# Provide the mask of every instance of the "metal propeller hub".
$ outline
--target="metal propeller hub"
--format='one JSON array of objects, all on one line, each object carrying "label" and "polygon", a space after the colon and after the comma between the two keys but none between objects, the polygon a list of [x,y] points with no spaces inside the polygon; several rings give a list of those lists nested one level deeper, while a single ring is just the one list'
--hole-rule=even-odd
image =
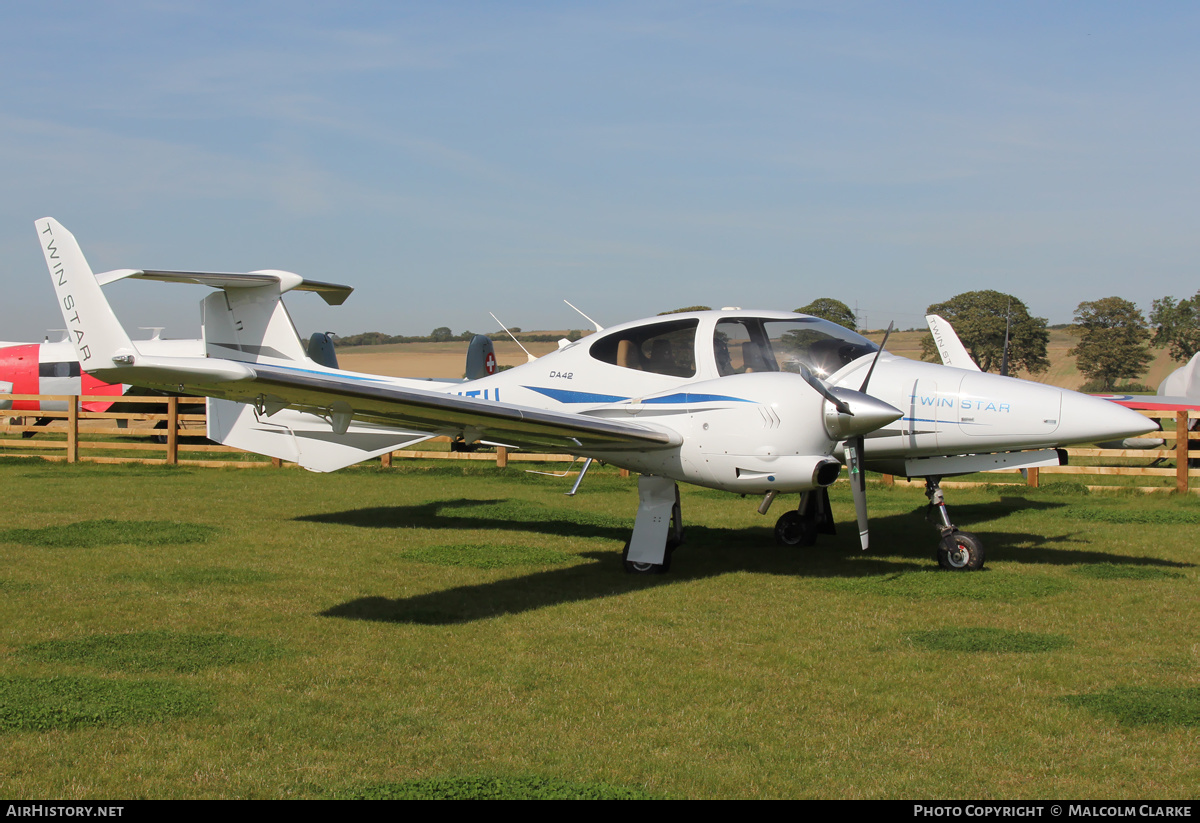
[{"label": "metal propeller hub", "polygon": [[859,391],[840,387],[830,387],[829,391],[840,401],[840,405],[849,412],[840,409],[830,401],[823,405],[825,428],[831,439],[840,440],[863,435],[881,428],[902,417],[903,412],[880,399]]}]

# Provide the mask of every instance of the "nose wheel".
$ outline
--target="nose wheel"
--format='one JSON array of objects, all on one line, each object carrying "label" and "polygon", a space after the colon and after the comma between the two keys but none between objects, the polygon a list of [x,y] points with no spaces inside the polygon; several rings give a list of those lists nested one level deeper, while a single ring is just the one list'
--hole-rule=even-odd
[{"label": "nose wheel", "polygon": [[965,532],[955,531],[941,539],[937,551],[937,558],[940,566],[944,569],[955,571],[963,571],[976,570],[982,568],[984,561],[984,553],[981,541],[973,534]]},{"label": "nose wheel", "polygon": [[974,534],[960,531],[950,520],[940,484],[940,477],[926,477],[926,495],[930,501],[927,516],[939,530],[941,535],[937,550],[937,559],[941,568],[952,571],[975,571],[983,568],[985,557],[982,541]]}]

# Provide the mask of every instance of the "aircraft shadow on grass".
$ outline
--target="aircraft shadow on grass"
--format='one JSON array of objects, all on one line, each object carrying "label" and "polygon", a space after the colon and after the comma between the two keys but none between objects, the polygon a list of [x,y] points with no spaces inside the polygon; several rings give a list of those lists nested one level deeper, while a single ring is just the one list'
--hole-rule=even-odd
[{"label": "aircraft shadow on grass", "polygon": [[[618,518],[597,517],[611,523],[587,522],[587,513],[572,521],[570,511],[504,499],[461,499],[411,506],[377,507],[303,516],[296,520],[370,528],[405,528],[500,531],[612,540],[615,551],[585,551],[576,556],[592,561],[404,598],[361,597],[322,611],[323,616],[375,621],[435,625],[455,624],[528,611],[564,603],[585,601],[742,571],[814,578],[866,578],[937,569],[930,550],[932,529],[924,522],[922,509],[877,516],[871,529],[884,556],[862,555],[853,527],[843,527],[837,536],[823,535],[813,547],[781,547],[774,544],[771,528],[719,528],[686,524],[686,543],[677,551],[675,567],[666,575],[623,575],[619,548],[629,536],[629,524]],[[1077,565],[1098,563],[1182,567],[1187,563],[1070,548],[1071,544],[1088,545],[1086,540],[1073,534],[1048,536],[1011,531],[990,523],[1020,510],[1061,508],[1067,503],[1005,498],[996,503],[959,505],[964,517],[988,527],[978,529],[993,560],[1034,564]]]}]

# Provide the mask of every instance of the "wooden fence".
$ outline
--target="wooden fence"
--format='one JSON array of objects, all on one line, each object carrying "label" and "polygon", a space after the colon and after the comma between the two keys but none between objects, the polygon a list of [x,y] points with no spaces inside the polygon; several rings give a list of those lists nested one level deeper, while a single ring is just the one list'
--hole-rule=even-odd
[{"label": "wooden fence", "polygon": [[[52,401],[63,407],[62,411],[0,410],[0,450],[0,454],[34,456],[69,462],[149,462],[215,467],[259,468],[284,465],[281,460],[265,458],[225,446],[202,441],[206,423],[202,402],[187,398],[165,397],[89,397],[22,395],[0,395],[0,399],[19,401]],[[1045,474],[1066,474],[1084,477],[1117,476],[1159,481],[1154,485],[1133,486],[1146,491],[1200,492],[1200,483],[1191,484],[1191,478],[1200,479],[1200,469],[1188,469],[1188,459],[1200,459],[1200,449],[1189,450],[1188,433],[1189,420],[1200,417],[1200,412],[1173,412],[1174,423],[1157,436],[1169,441],[1165,448],[1152,450],[1068,449],[1073,465],[1028,470],[1024,482],[1036,488]],[[403,449],[382,456],[384,467],[404,459],[436,459],[490,461],[503,468],[510,462],[573,462],[571,455],[513,452],[499,446],[495,451],[456,452],[447,450]],[[1174,461],[1174,467],[1109,465],[1131,459],[1141,461]],[[81,404],[112,403],[107,412],[82,411]],[[909,481],[885,475],[882,482],[924,485],[920,479]],[[1147,417],[1163,419],[1163,412],[1142,412]],[[970,481],[944,482],[944,486],[970,485]],[[446,437],[425,442],[446,443]],[[162,412],[148,412],[149,408],[161,408]],[[1073,464],[1080,458],[1086,465]],[[118,411],[122,407],[135,410]]]}]

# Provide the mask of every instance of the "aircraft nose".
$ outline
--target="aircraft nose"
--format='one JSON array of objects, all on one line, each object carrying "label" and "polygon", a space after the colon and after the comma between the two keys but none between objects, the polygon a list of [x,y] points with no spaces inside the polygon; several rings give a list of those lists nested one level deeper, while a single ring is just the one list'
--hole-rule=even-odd
[{"label": "aircraft nose", "polygon": [[1120,439],[1144,434],[1158,429],[1154,422],[1137,412],[1120,406],[1113,402],[1067,390],[1063,390],[1059,434],[1063,443],[1078,443]]}]

